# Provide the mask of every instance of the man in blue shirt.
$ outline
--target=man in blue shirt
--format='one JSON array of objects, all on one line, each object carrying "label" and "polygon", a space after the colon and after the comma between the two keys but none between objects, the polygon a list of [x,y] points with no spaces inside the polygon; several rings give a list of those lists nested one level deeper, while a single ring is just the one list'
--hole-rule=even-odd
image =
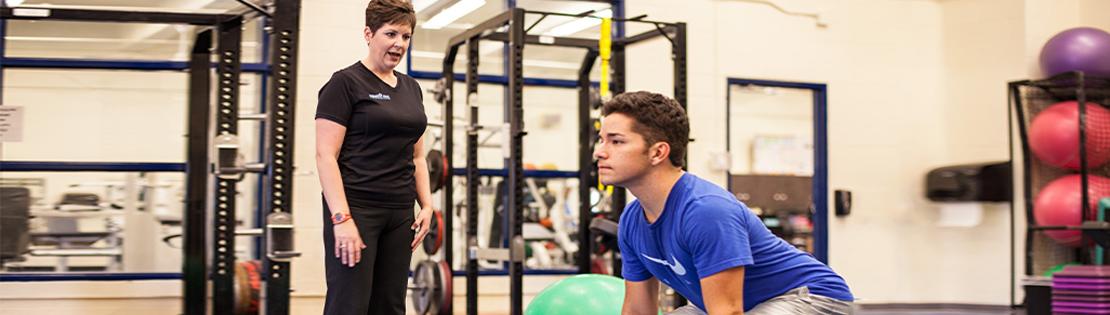
[{"label": "man in blue shirt", "polygon": [[772,234],[748,208],[719,186],[681,170],[689,136],[689,122],[685,112],[675,100],[655,93],[633,92],[619,95],[603,105],[600,139],[594,153],[598,161],[598,174],[602,183],[624,187],[638,198],[626,207],[619,221],[618,243],[622,254],[626,291],[623,309],[625,314],[656,314],[658,283],[663,282],[691,302],[671,314],[851,314],[853,297],[845,281],[827,266]]}]

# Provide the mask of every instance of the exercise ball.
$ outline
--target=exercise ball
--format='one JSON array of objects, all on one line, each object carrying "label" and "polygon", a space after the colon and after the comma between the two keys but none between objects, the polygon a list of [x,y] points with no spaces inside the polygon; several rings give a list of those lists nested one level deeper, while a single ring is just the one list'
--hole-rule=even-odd
[{"label": "exercise ball", "polygon": [[570,277],[549,285],[530,301],[524,313],[528,315],[556,315],[565,314],[620,315],[622,309],[625,289],[623,280],[612,276],[595,274],[583,274]]},{"label": "exercise ball", "polygon": [[1063,263],[1055,265],[1051,267],[1042,274],[1042,276],[1047,277],[1053,277],[1054,274],[1061,271],[1068,266],[1081,265],[1081,264],[1074,262],[1071,262],[1067,263]]},{"label": "exercise ball", "polygon": [[1088,27],[1079,27],[1063,31],[1054,36],[1046,42],[1041,51],[1039,62],[1044,74],[1050,76],[1071,71],[1082,71],[1089,75],[1105,77],[1110,77],[1110,33],[1096,28]]},{"label": "exercise ball", "polygon": [[[1043,162],[1058,167],[1076,170],[1080,169],[1079,148],[1079,112],[1078,101],[1066,101],[1054,104],[1043,110],[1034,117],[1031,124],[1029,134],[1029,146],[1035,156]],[[1086,102],[1087,116],[1086,124],[1087,142],[1087,162],[1088,168],[1095,168],[1110,160],[1110,110],[1091,102]]]},{"label": "exercise ball", "polygon": [[[1038,225],[1046,226],[1067,225],[1081,225],[1082,196],[1081,191],[1081,175],[1072,174],[1054,180],[1040,190],[1034,200],[1034,217]],[[1094,218],[1097,211],[1097,203],[1100,198],[1110,196],[1110,178],[1093,175],[1088,175],[1088,190],[1090,209],[1089,218]],[[1073,230],[1046,230],[1044,233],[1061,245],[1075,247],[1080,244],[1080,232]]]}]

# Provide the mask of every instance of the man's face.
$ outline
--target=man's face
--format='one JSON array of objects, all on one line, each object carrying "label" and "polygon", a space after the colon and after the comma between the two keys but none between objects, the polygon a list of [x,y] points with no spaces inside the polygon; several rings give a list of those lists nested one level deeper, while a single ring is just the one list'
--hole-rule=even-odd
[{"label": "man's face", "polygon": [[642,135],[631,130],[636,120],[628,116],[618,113],[613,113],[602,118],[601,123],[599,143],[595,147],[594,156],[598,161],[598,175],[601,182],[607,185],[625,186],[638,180],[644,176],[652,166],[649,147]]}]

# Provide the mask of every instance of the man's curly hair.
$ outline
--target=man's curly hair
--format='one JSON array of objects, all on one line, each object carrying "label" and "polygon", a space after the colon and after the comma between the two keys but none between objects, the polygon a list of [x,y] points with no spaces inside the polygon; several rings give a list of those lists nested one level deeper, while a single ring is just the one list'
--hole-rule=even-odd
[{"label": "man's curly hair", "polygon": [[667,142],[671,149],[668,158],[675,167],[683,167],[685,154],[689,140],[689,121],[685,111],[677,101],[661,94],[643,91],[621,93],[603,105],[602,116],[618,113],[634,118],[633,131],[642,135],[649,147],[658,142]]}]

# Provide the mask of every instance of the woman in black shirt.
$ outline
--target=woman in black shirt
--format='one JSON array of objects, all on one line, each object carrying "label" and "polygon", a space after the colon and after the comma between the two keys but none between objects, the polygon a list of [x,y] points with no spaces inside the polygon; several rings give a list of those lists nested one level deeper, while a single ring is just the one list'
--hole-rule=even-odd
[{"label": "woman in black shirt", "polygon": [[[315,118],[317,167],[323,191],[325,249],[334,255],[325,255],[327,290],[324,314],[404,314],[408,274],[412,252],[427,233],[432,211],[429,177],[422,136],[427,124],[420,87],[415,80],[394,70],[409,47],[416,20],[411,4],[404,0],[373,0],[367,5],[364,36],[368,46],[368,55],[352,65],[337,71],[321,89]],[[413,216],[414,200],[419,202],[420,212]]]}]

